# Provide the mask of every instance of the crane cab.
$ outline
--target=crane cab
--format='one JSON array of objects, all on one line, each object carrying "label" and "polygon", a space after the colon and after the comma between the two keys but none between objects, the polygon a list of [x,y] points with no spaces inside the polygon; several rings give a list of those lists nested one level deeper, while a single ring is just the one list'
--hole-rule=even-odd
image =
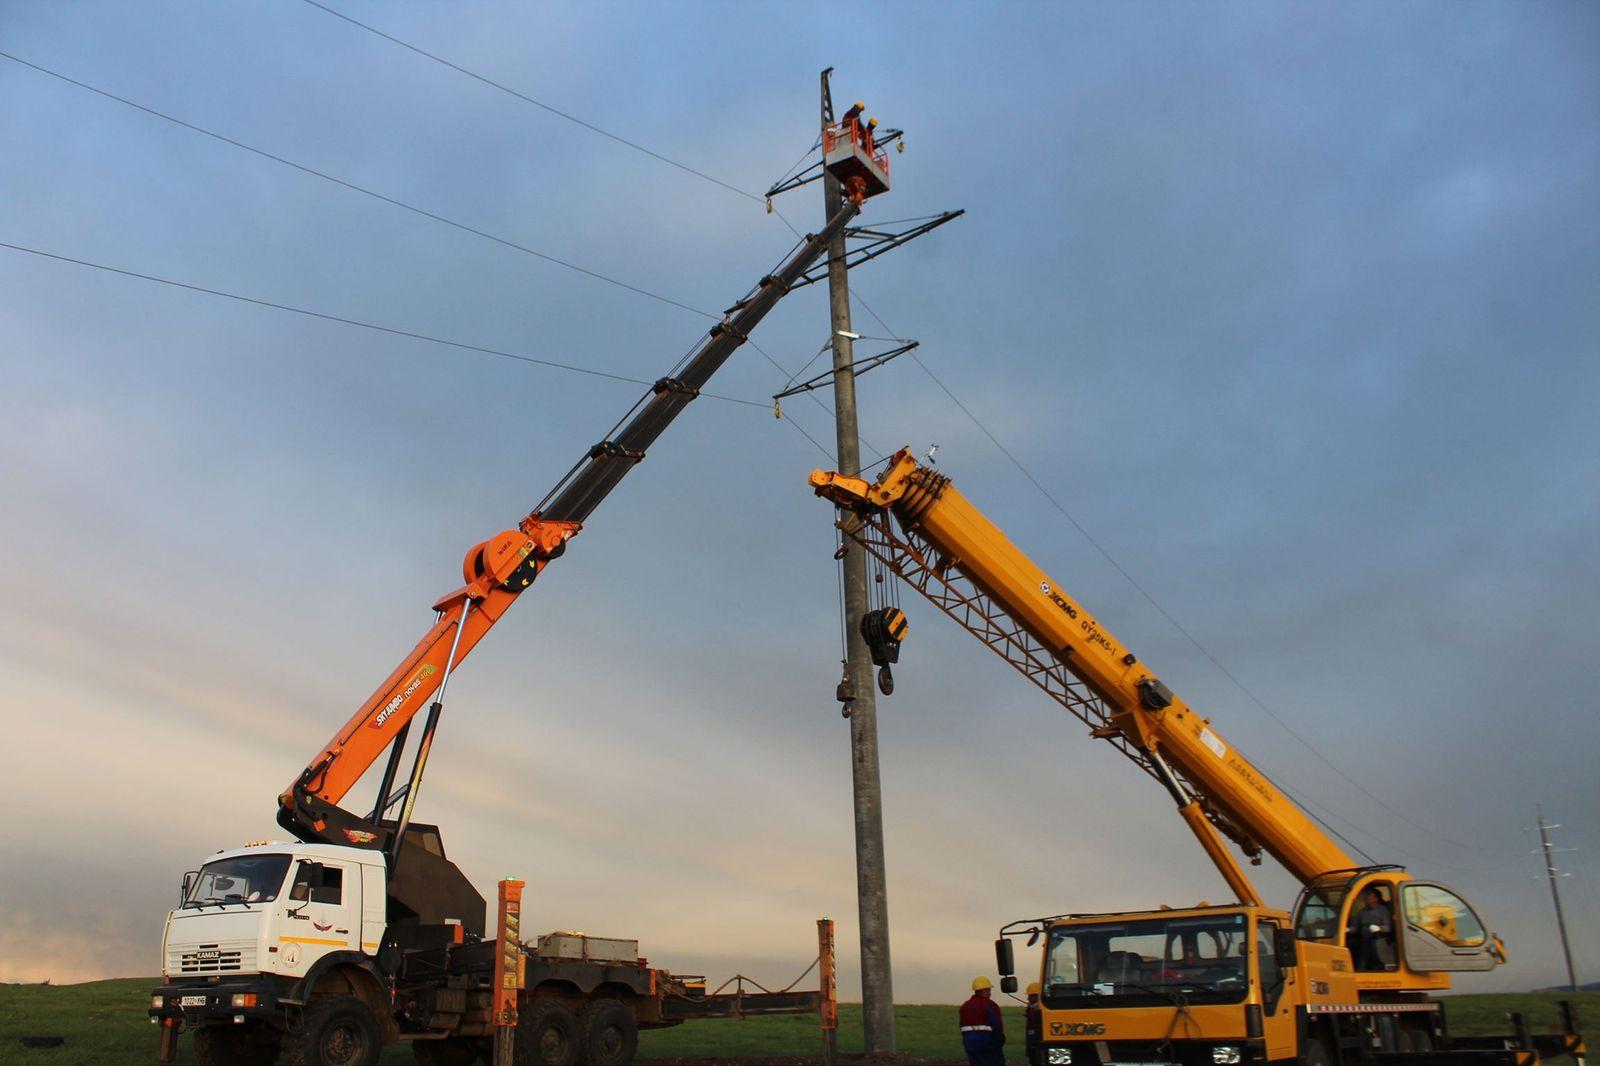
[{"label": "crane cab", "polygon": [[[1347,948],[1358,987],[1364,991],[1438,991],[1449,987],[1449,973],[1490,970],[1505,960],[1502,944],[1463,896],[1444,885],[1416,880],[1397,867],[1369,867],[1329,873],[1305,885],[1293,913],[1297,938]],[[1380,926],[1363,930],[1362,908],[1371,899],[1375,904]]]},{"label": "crane cab", "polygon": [[887,191],[890,187],[888,153],[873,143],[870,129],[857,116],[825,128],[823,135],[823,158],[825,167],[840,181],[850,198],[858,202]]}]

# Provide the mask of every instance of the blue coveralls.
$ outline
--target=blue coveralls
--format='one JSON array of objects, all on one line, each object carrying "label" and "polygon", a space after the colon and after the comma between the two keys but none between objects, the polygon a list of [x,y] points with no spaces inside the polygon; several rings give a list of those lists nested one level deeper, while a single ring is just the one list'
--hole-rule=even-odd
[{"label": "blue coveralls", "polygon": [[1005,1042],[1000,1006],[990,998],[975,994],[959,1007],[959,1022],[963,1044],[970,1066],[1005,1066],[1003,1047]]}]

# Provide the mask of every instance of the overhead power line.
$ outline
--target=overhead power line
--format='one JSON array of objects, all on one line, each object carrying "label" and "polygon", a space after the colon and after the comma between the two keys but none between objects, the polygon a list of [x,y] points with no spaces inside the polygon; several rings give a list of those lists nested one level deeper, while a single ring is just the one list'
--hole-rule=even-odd
[{"label": "overhead power line", "polygon": [[[927,365],[916,352],[911,352],[911,358],[936,385],[1067,522],[1191,645],[1256,706],[1340,778],[1399,820],[1445,843],[1461,849],[1488,853],[1497,850],[1456,841],[1416,821],[1377,795],[1340,768],[1274,710],[1233,672],[1169,611],[1083,526],[1027,467]],[[855,300],[889,335],[896,333],[873,308],[856,293]],[[1311,812],[1329,831],[1335,831],[1327,822]]]},{"label": "overhead power line", "polygon": [[344,188],[547,262],[682,310],[715,320],[721,316],[586,267],[423,208],[195,124],[1,50],[0,57],[183,128]]},{"label": "overhead power line", "polygon": [[[653,381],[583,366],[559,362],[325,312],[131,270],[1,240],[0,247],[30,255],[257,306],[401,337],[569,372],[650,387]],[[701,391],[700,396],[745,406],[770,410],[770,403]]]},{"label": "overhead power line", "polygon": [[497,90],[673,167],[719,186],[742,197],[761,203],[764,199],[669,157],[517,90],[365,23],[314,0],[303,0],[309,5],[394,44]]},{"label": "overhead power line", "polygon": [[[0,57],[181,127],[407,211],[676,308],[713,319],[720,316],[365,187],[197,125],[1,50]],[[1334,773],[1399,820],[1450,845],[1467,850],[1486,852],[1495,850],[1456,841],[1422,825],[1382,799],[1331,761],[1250,689],[1164,607],[1077,520],[914,352],[911,358],[1039,492],[1132,587],[1242,693]],[[565,370],[638,383],[649,382],[406,331],[151,276],[2,242],[2,247],[232,299],[393,334]],[[302,0],[309,5],[480,82],[743,197],[761,202],[762,198],[670,158],[359,21],[313,0]],[[890,334],[896,333],[859,295],[856,300]],[[782,212],[773,212],[793,233],[800,233]],[[765,407],[757,402],[721,396],[722,400]],[[783,368],[764,351],[763,355],[782,372]]]}]

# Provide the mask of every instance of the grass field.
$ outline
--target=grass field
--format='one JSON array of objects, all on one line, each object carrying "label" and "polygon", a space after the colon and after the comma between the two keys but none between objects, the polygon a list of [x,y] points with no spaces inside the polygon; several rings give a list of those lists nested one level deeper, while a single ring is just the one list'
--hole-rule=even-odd
[{"label": "grass field", "polygon": [[[149,990],[160,982],[153,979],[125,979],[64,986],[0,985],[0,1064],[49,1064],[53,1066],[111,1066],[153,1062],[156,1036],[145,1015]],[[817,1054],[819,1038],[814,1017],[780,1017],[742,1021],[703,1021],[641,1035],[641,1055],[645,1058],[766,1058]],[[1526,1011],[1536,1030],[1552,1030],[1558,1025],[1555,1004],[1562,994],[1455,995],[1447,999],[1451,1030],[1461,1034],[1505,1032],[1507,1012]],[[953,1005],[909,1005],[896,1007],[897,1044],[902,1053],[919,1058],[962,1059],[954,1028]],[[859,1004],[842,1004],[839,1049],[858,1053],[862,1048]],[[66,1046],[51,1050],[24,1050],[18,1041],[22,1035],[64,1035]],[[1581,1016],[1600,1020],[1600,992],[1574,995]],[[384,1066],[414,1062],[408,1048],[392,1048],[383,1058]],[[1007,1025],[1020,1045],[1020,1009],[1007,1010]]]}]

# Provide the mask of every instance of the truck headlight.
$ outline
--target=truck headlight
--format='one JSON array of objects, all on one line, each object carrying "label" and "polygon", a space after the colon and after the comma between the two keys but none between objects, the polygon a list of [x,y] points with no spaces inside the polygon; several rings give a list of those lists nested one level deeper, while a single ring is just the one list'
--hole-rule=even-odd
[{"label": "truck headlight", "polygon": [[1051,1047],[1046,1050],[1046,1060],[1047,1066],[1071,1066],[1072,1060],[1072,1049],[1063,1047]]},{"label": "truck headlight", "polygon": [[1213,1048],[1211,1054],[1212,1062],[1218,1066],[1237,1066],[1241,1061],[1241,1049],[1236,1046],[1221,1046]]},{"label": "truck headlight", "polygon": [[150,1008],[154,1010],[161,1010],[164,1006],[164,997],[160,995],[152,995],[150,1004]]},{"label": "truck headlight", "polygon": [[[257,1002],[257,995],[254,993],[237,993],[232,995],[231,1004],[232,1008],[252,1008],[256,1006]],[[1237,1058],[1235,1058],[1232,1062],[1238,1062]]]}]

